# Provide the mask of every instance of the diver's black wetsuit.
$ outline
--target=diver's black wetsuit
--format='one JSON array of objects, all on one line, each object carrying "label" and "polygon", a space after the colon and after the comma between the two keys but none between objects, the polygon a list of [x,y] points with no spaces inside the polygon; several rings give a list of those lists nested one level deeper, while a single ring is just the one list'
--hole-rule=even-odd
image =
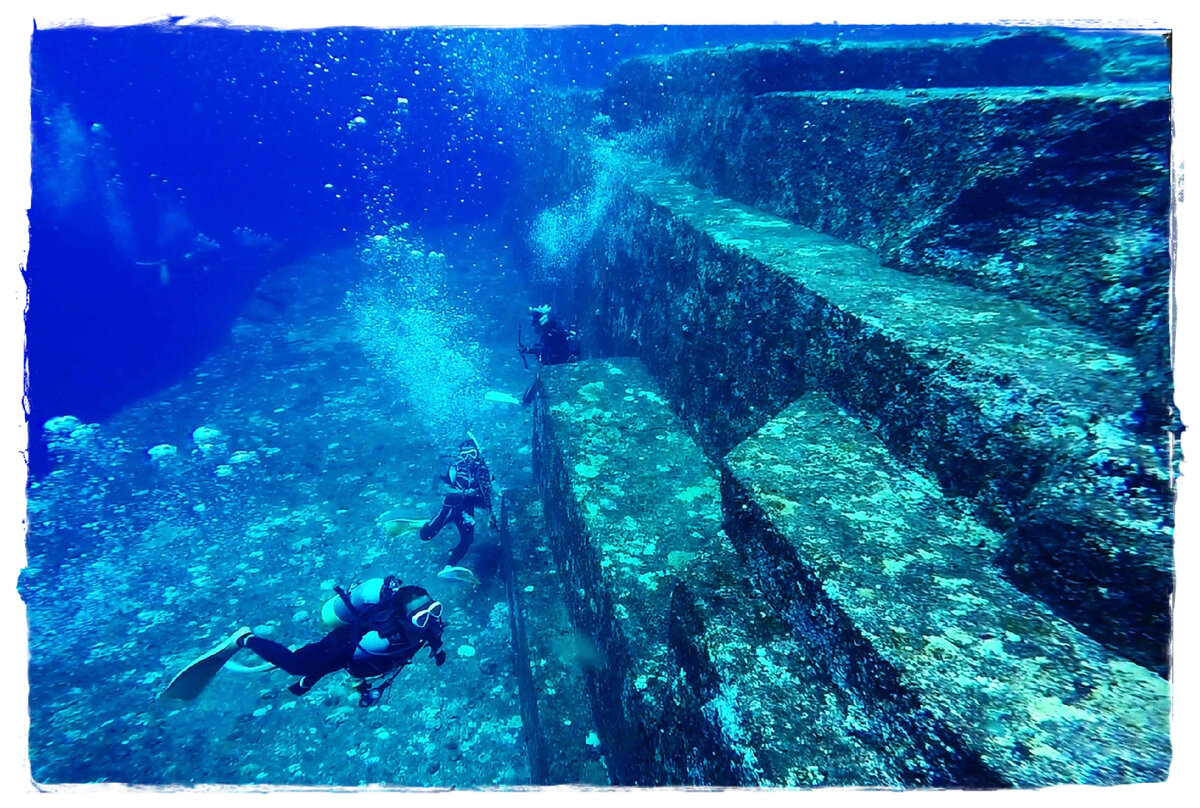
[{"label": "diver's black wetsuit", "polygon": [[478,507],[486,508],[490,506],[485,487],[490,481],[490,473],[485,462],[481,459],[472,461],[461,458],[454,465],[455,474],[446,473],[439,478],[444,482],[462,490],[444,496],[441,509],[435,518],[422,527],[419,532],[420,538],[425,541],[432,539],[450,521],[455,525],[459,536],[459,543],[452,549],[447,565],[456,566],[462,559],[473,542],[475,525],[474,510]]},{"label": "diver's black wetsuit", "polygon": [[555,317],[550,317],[545,325],[535,323],[534,328],[540,338],[540,342],[528,348],[525,352],[537,354],[540,365],[554,365],[568,362],[575,358],[569,341],[570,333],[562,321]]},{"label": "diver's black wetsuit", "polygon": [[353,653],[365,631],[351,626],[344,626],[336,629],[317,642],[308,644],[294,651],[279,643],[257,636],[249,636],[243,644],[263,659],[290,674],[302,677],[301,681],[291,687],[294,693],[307,692],[320,678],[342,669],[349,669],[354,664]]},{"label": "diver's black wetsuit", "polygon": [[344,669],[352,676],[362,678],[380,675],[408,664],[420,648],[427,645],[435,655],[442,645],[442,628],[440,622],[431,621],[428,627],[420,634],[405,634],[399,637],[389,649],[387,655],[375,655],[354,659],[355,650],[365,634],[372,629],[370,625],[363,623],[340,626],[318,641],[304,646],[294,651],[277,642],[253,635],[246,638],[242,644],[263,659],[290,674],[302,677],[288,689],[298,695],[306,693],[324,676]]}]

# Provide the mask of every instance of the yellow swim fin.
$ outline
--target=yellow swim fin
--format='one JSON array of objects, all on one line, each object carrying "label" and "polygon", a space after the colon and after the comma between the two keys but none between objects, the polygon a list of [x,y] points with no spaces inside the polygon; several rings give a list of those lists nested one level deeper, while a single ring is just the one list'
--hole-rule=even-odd
[{"label": "yellow swim fin", "polygon": [[241,637],[249,635],[252,631],[247,627],[242,627],[207,653],[199,657],[183,668],[158,698],[172,698],[186,700],[192,700],[199,696],[202,691],[239,649],[238,641]]},{"label": "yellow swim fin", "polygon": [[390,536],[396,536],[418,531],[427,523],[427,520],[421,519],[399,518],[386,520],[383,524],[384,531]]}]

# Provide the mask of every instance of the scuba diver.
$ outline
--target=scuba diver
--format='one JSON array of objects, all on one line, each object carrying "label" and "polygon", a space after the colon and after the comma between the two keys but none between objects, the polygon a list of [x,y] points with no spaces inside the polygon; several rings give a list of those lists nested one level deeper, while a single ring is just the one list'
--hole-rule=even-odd
[{"label": "scuba diver", "polygon": [[[442,605],[420,586],[406,585],[396,576],[369,579],[348,590],[335,586],[335,596],[322,605],[321,622],[333,629],[323,638],[293,651],[282,644],[256,635],[248,627],[241,628],[211,651],[189,664],[176,676],[159,698],[195,699],[219,671],[226,668],[239,672],[259,672],[277,668],[301,678],[287,688],[298,697],[307,693],[322,677],[343,669],[356,681],[360,707],[368,707],[378,702],[399,673],[421,649],[427,647],[437,666],[444,665]],[[229,661],[242,648],[250,650],[268,663],[258,667],[244,667]]]},{"label": "scuba diver", "polygon": [[432,520],[392,519],[385,526],[389,534],[396,535],[413,530],[417,531],[422,541],[431,541],[449,522],[455,525],[460,540],[451,551],[446,565],[437,575],[442,578],[478,584],[478,580],[471,570],[458,565],[473,543],[475,527],[475,508],[492,509],[492,474],[473,435],[468,432],[468,437],[460,443],[457,456],[444,474],[439,475],[438,479],[453,489],[445,493],[440,511]]},{"label": "scuba diver", "polygon": [[[518,327],[518,350],[527,369],[528,365],[525,359],[527,354],[535,354],[538,360],[539,367],[577,361],[581,358],[581,336],[577,325],[566,326],[561,319],[553,315],[550,304],[529,307],[530,321],[540,341],[531,346],[524,346],[520,327]],[[524,392],[520,400],[521,404],[528,404],[532,401],[537,378]]]},{"label": "scuba diver", "polygon": [[550,304],[529,308],[531,323],[540,341],[531,346],[525,346],[522,341],[520,327],[518,331],[518,350],[523,359],[526,354],[535,354],[541,366],[560,364],[578,360],[581,355],[580,335],[576,325],[566,326],[560,318],[553,315]]}]

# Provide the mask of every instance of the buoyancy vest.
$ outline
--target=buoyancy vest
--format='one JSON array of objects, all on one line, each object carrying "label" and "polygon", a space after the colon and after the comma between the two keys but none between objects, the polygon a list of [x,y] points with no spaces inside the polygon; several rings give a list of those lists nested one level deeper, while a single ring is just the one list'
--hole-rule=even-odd
[{"label": "buoyancy vest", "polygon": [[424,639],[415,635],[407,628],[405,615],[396,613],[394,605],[407,603],[420,596],[429,597],[424,588],[413,586],[401,586],[398,578],[391,576],[387,578],[373,578],[355,585],[348,591],[335,587],[335,596],[327,600],[321,611],[322,622],[329,627],[353,625],[363,631],[354,652],[354,659],[360,660],[372,657],[410,657],[423,645]]},{"label": "buoyancy vest", "polygon": [[491,484],[492,476],[485,460],[481,458],[459,457],[449,468],[446,478],[453,487],[461,491],[468,492],[472,491],[477,492],[484,501],[484,506],[490,509],[492,488]]}]

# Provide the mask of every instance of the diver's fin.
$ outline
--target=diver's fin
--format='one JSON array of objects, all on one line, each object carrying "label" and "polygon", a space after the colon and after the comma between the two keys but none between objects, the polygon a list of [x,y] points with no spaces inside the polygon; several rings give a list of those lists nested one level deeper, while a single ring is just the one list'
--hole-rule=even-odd
[{"label": "diver's fin", "polygon": [[477,585],[481,583],[470,569],[464,567],[447,565],[438,574],[439,578]]},{"label": "diver's fin", "polygon": [[386,533],[390,536],[396,536],[417,531],[427,524],[427,520],[422,519],[404,518],[394,518],[388,520],[383,523],[383,527]]},{"label": "diver's fin", "polygon": [[240,648],[237,641],[242,637],[249,635],[252,631],[247,627],[242,627],[211,650],[188,664],[171,682],[159,697],[192,700],[196,698],[224,665]]},{"label": "diver's fin", "polygon": [[518,405],[521,403],[519,399],[511,394],[500,391],[487,391],[484,397],[486,401],[498,402],[507,404]]},{"label": "diver's fin", "polygon": [[276,669],[277,666],[269,662],[263,662],[259,665],[247,666],[241,664],[230,659],[223,668],[231,673],[242,674],[253,674],[265,672]]}]

